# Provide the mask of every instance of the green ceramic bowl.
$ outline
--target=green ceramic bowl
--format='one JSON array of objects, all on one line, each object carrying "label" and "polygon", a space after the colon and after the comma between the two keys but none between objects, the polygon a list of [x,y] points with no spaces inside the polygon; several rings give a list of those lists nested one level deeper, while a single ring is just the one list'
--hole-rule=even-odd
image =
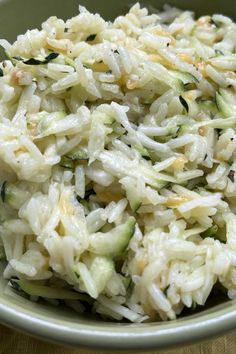
[{"label": "green ceramic bowl", "polygon": [[[67,309],[33,303],[23,298],[10,296],[6,290],[6,281],[0,278],[0,322],[9,326],[48,340],[85,348],[116,350],[143,351],[179,346],[222,334],[236,327],[236,301],[224,301],[219,305],[213,305],[193,315],[189,315],[170,322],[145,324],[136,324],[105,322],[97,318],[82,317]],[[19,33],[23,33],[27,29],[39,26],[43,20],[52,15],[64,18],[70,17],[77,13],[78,0],[0,0],[0,19],[1,37],[13,41]],[[169,0],[166,2],[184,9],[192,9],[198,14],[222,13],[236,18],[236,8],[233,0],[192,0]],[[81,0],[80,3],[87,6],[89,10],[99,12],[108,19],[114,17],[127,9],[130,1],[122,0]],[[162,6],[166,1],[145,0],[144,3],[156,6]],[[0,275],[4,266],[0,265]]]}]

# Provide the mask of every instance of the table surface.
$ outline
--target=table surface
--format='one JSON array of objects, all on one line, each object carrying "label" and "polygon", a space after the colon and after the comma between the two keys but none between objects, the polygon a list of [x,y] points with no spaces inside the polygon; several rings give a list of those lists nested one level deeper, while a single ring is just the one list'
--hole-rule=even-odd
[{"label": "table surface", "polygon": [[[95,354],[95,352],[90,351],[86,351],[82,349],[75,349],[47,343],[29,336],[10,329],[0,325],[0,354],[84,354]],[[236,331],[224,336],[222,336],[210,341],[198,344],[193,346],[177,349],[170,351],[166,351],[158,352],[158,354],[202,354],[236,354]],[[155,354],[155,352],[152,352],[148,354]],[[115,354],[114,352],[110,352],[110,354]],[[99,354],[103,354],[103,353],[104,352],[99,352]]]}]

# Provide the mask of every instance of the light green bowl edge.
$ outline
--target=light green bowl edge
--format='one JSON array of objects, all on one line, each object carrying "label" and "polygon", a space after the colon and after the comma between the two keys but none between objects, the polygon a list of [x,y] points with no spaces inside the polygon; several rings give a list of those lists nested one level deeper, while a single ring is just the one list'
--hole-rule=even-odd
[{"label": "light green bowl edge", "polygon": [[[236,328],[236,301],[231,301],[202,312],[193,316],[182,318],[172,322],[144,324],[123,324],[107,323],[82,319],[78,317],[78,322],[73,318],[70,323],[70,314],[64,316],[57,312],[55,308],[46,311],[41,305],[37,305],[26,300],[17,301],[4,294],[5,282],[2,278],[0,284],[0,322],[10,327],[15,328],[46,340],[78,347],[113,350],[143,351],[154,350],[194,343],[214,336],[221,335],[230,330]],[[0,17],[1,37],[13,40],[18,33],[22,33],[29,27],[36,27],[50,15],[55,13],[59,16],[69,17],[75,14],[78,2],[88,6],[89,10],[100,12],[108,18],[116,15],[124,9],[128,4],[127,0],[111,1],[101,0],[96,1],[92,0],[66,0],[0,0]],[[236,19],[236,8],[233,0],[219,0],[209,1],[201,0],[189,2],[188,0],[169,0],[168,3],[184,8],[190,8],[204,14],[215,12],[230,15]],[[162,5],[165,1],[146,0],[142,2],[157,6]]]},{"label": "light green bowl edge", "polygon": [[81,322],[78,316],[78,323],[74,323],[56,318],[50,318],[44,315],[35,314],[33,310],[29,310],[16,305],[7,300],[0,299],[0,322],[12,328],[14,328],[45,340],[77,347],[98,350],[115,350],[142,351],[159,350],[165,348],[171,348],[194,343],[216,336],[222,335],[236,327],[236,307],[234,302],[228,302],[224,305],[216,306],[211,313],[202,313],[198,315],[169,322],[145,324],[119,324],[100,322],[95,321],[90,324]]}]

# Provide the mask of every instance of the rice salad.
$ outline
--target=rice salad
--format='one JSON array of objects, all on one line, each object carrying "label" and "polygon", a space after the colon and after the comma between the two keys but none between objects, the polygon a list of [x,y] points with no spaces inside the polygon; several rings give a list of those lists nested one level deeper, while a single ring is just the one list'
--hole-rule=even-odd
[{"label": "rice salad", "polygon": [[193,13],[166,6],[162,11],[147,10],[136,3],[126,15],[117,17],[113,22],[106,22],[99,14],[92,14],[80,5],[78,15],[66,21],[53,16],[43,23],[41,29],[29,30],[12,44],[5,40],[0,40],[7,57],[0,65],[0,177],[1,181],[0,222],[0,256],[5,263],[4,278],[9,281],[6,291],[13,296],[23,296],[33,301],[45,300],[56,306],[63,303],[80,313],[87,311],[118,321],[124,319],[134,322],[169,320],[175,319],[184,309],[203,306],[214,288],[220,285],[231,299],[236,298],[236,132],[236,24],[223,15],[203,16],[196,20]]}]

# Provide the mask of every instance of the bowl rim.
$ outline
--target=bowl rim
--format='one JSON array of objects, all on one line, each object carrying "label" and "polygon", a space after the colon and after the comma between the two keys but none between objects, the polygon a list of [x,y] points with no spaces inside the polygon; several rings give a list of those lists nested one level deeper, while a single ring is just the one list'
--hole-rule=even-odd
[{"label": "bowl rim", "polygon": [[59,343],[66,345],[88,349],[99,350],[128,350],[143,351],[163,349],[190,344],[209,339],[214,336],[218,335],[222,335],[236,327],[236,307],[232,305],[226,309],[221,307],[221,305],[214,307],[215,311],[208,313],[203,312],[196,316],[179,319],[175,321],[160,322],[145,324],[127,324],[117,325],[117,323],[105,322],[99,323],[99,325],[71,322],[66,320],[50,319],[49,322],[48,316],[36,313],[19,305],[13,304],[1,297],[0,302],[0,322],[5,325],[50,342]]}]

